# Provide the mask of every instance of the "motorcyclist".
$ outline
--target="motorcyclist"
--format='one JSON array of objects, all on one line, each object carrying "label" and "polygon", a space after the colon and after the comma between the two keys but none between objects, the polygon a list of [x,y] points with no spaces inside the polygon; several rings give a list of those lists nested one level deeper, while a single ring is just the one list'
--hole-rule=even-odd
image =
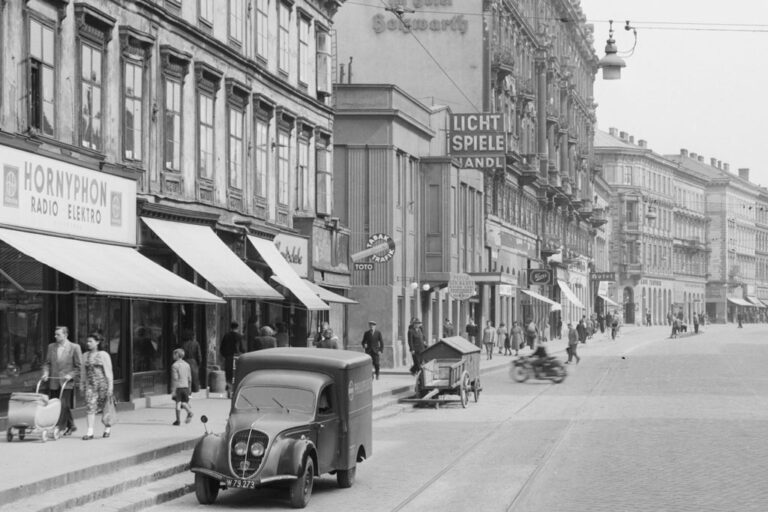
[{"label": "motorcyclist", "polygon": [[547,352],[545,343],[541,336],[537,336],[534,341],[533,352],[530,357],[531,366],[534,372],[535,377],[539,378],[541,368],[542,368],[549,359],[549,356]]}]

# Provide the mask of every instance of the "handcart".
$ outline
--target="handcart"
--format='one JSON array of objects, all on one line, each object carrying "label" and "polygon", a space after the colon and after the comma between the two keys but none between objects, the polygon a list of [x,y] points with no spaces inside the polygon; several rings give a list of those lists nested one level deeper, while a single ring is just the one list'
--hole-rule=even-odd
[{"label": "handcart", "polygon": [[[20,440],[24,440],[27,435],[41,435],[41,442],[46,442],[49,436],[58,441],[61,434],[57,426],[61,411],[61,401],[57,398],[50,398],[45,394],[39,392],[42,380],[37,383],[36,392],[13,392],[9,398],[7,439],[10,443],[16,434]],[[63,378],[62,389],[67,385],[69,379]],[[56,377],[49,377],[50,380]]]},{"label": "handcart", "polygon": [[[415,395],[411,397],[400,399],[403,403],[429,404],[438,407],[443,404],[460,402],[462,407],[466,408],[469,400],[469,393],[473,394],[476,403],[479,399],[479,394],[482,389],[479,374],[481,349],[460,336],[454,336],[441,339],[423,351],[421,368],[417,376],[415,386]],[[457,398],[444,398],[451,395]]]}]

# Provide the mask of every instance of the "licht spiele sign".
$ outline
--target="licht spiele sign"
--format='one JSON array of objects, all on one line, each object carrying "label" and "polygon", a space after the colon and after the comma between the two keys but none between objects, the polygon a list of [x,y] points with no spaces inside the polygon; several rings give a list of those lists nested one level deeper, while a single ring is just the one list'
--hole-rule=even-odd
[{"label": "licht spiele sign", "polygon": [[115,176],[14,148],[0,145],[0,196],[0,224],[62,235],[136,245],[136,181]]},{"label": "licht spiele sign", "polygon": [[449,152],[451,156],[458,159],[460,168],[489,169],[501,168],[505,167],[506,137],[503,115],[499,113],[461,113],[450,115],[449,124]]}]

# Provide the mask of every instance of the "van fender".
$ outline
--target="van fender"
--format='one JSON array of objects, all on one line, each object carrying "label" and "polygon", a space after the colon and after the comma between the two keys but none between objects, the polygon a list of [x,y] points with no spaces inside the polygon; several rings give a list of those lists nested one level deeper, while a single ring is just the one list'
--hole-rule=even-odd
[{"label": "van fender", "polygon": [[209,434],[202,437],[195,446],[190,463],[190,469],[193,470],[200,468],[218,471],[217,462],[223,444],[221,436],[217,434]]},{"label": "van fender", "polygon": [[315,445],[308,439],[288,439],[281,440],[280,455],[276,475],[293,475],[298,476],[302,471],[305,458],[307,455],[313,459],[316,475],[318,470],[318,464]]}]

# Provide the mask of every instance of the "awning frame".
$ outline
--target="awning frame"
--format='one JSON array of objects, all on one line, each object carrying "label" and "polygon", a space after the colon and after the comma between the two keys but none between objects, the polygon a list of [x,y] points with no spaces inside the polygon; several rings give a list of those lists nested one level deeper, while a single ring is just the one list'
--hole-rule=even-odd
[{"label": "awning frame", "polygon": [[561,304],[538,293],[530,290],[522,289],[521,291],[527,295],[535,299],[546,303],[550,305],[550,311],[557,311],[563,309]]},{"label": "awning frame", "polygon": [[621,305],[612,299],[604,295],[598,294],[598,296],[610,305],[617,307],[621,307]]},{"label": "awning frame", "polygon": [[567,283],[562,280],[558,279],[557,282],[562,292],[569,301],[576,307],[582,309],[586,309],[582,302],[580,300],[570,288]]},{"label": "awning frame", "polygon": [[727,297],[727,300],[736,305],[744,307],[755,307],[754,305],[744,300],[745,299],[731,297]]}]

